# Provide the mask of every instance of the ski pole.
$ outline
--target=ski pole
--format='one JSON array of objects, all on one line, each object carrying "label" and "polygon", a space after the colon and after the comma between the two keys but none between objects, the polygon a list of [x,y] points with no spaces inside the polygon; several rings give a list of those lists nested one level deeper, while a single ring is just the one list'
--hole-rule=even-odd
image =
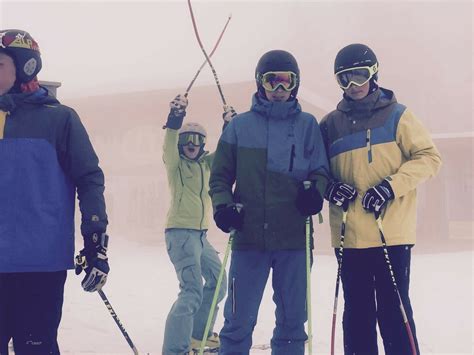
[{"label": "ski pole", "polygon": [[338,263],[337,277],[336,280],[335,295],[333,311],[332,325],[331,340],[331,355],[334,355],[335,341],[335,332],[336,320],[338,301],[339,288],[341,276],[342,269],[343,253],[345,234],[345,228],[347,217],[348,203],[343,203],[343,209],[341,229],[340,244],[338,254],[339,254],[337,259]]},{"label": "ski pole", "polygon": [[188,4],[195,34],[200,47],[205,57],[207,62],[208,62],[214,76],[218,90],[222,100],[224,107],[228,105],[227,104],[224,96],[215,70],[205,49],[204,48],[199,35],[195,19],[192,8],[191,1],[192,0],[188,0]]},{"label": "ski pole", "polygon": [[[313,354],[312,353],[312,321],[311,298],[311,256],[310,258],[311,250],[311,217],[307,216],[305,221],[306,233],[306,285],[307,283],[306,292],[307,312],[308,324],[308,351],[309,355]],[[311,181],[305,181],[303,182],[305,190],[309,189],[311,186]]]},{"label": "ski pole", "polygon": [[98,290],[98,292],[103,301],[112,317],[122,333],[130,347],[132,348],[134,355],[138,355],[139,353],[121,322],[111,305],[107,298],[105,294],[102,290]]},{"label": "ski pole", "polygon": [[[188,86],[184,95],[184,97],[187,97],[195,81],[199,75],[201,71],[206,64],[207,63],[207,59],[206,58],[196,73],[194,77]],[[225,25],[217,41],[214,46],[214,47],[209,55],[209,59],[213,55],[218,46],[225,31],[231,19],[231,15],[230,14]]]},{"label": "ski pole", "polygon": [[[203,355],[205,345],[210,327],[214,314],[215,308],[217,303],[217,299],[220,288],[225,270],[228,258],[236,231],[235,229],[231,229],[224,257],[219,274],[214,294],[205,328],[199,351],[199,355]],[[237,203],[236,207],[239,213],[243,206],[242,204]]]},{"label": "ski pole", "polygon": [[396,281],[391,262],[389,256],[385,238],[384,236],[381,215],[381,211],[376,211],[374,213],[380,234],[385,260],[387,264],[390,274],[394,290],[397,294],[399,302],[399,306],[406,329],[408,336],[412,352],[413,355],[417,355],[417,353],[414,338],[406,313],[399,291]]}]

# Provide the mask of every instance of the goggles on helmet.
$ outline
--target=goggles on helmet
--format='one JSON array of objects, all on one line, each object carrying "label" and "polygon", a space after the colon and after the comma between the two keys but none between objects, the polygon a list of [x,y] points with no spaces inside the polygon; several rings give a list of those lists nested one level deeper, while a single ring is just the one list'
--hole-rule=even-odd
[{"label": "goggles on helmet", "polygon": [[260,82],[263,88],[268,91],[272,92],[276,91],[280,86],[286,91],[292,91],[297,85],[297,76],[294,72],[288,71],[276,71],[274,72],[267,72],[262,75]]},{"label": "goggles on helmet", "polygon": [[179,145],[186,145],[191,144],[195,146],[200,146],[205,144],[206,142],[206,137],[198,133],[190,132],[186,132],[179,135],[178,144]]},{"label": "goggles on helmet", "polygon": [[335,74],[337,82],[342,89],[347,89],[353,84],[357,86],[361,86],[368,82],[378,70],[378,66],[377,63],[372,66],[356,67],[347,69],[340,71]]}]

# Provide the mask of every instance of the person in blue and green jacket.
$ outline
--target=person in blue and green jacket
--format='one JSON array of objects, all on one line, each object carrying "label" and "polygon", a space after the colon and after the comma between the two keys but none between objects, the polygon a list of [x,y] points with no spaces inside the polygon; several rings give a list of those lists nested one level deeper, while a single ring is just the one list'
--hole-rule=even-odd
[{"label": "person in blue and green jacket", "polygon": [[75,195],[77,191],[82,218],[81,224],[84,246],[77,258],[76,274],[85,271],[82,287],[89,292],[100,290],[105,283],[109,269],[107,254],[108,237],[105,233],[108,222],[104,197],[104,176],[87,133],[76,112],[48,94],[47,90],[39,85],[37,76],[42,66],[41,56],[37,42],[24,30],[9,29],[0,31],[0,354],[8,354],[8,343],[12,338],[15,353],[20,355],[39,354],[59,354],[57,335],[62,313],[64,286],[68,269],[74,269],[75,227],[74,223]]},{"label": "person in blue and green jacket", "polygon": [[[178,95],[170,104],[170,112],[165,126],[166,130],[163,149],[163,158],[166,169],[171,195],[171,200],[166,222],[165,236],[168,254],[176,272],[180,288],[180,292],[169,313],[166,322],[162,355],[183,354],[200,347],[214,293],[216,289],[218,276],[222,265],[216,251],[207,238],[211,205],[209,194],[209,177],[214,155],[204,150],[207,137],[206,129],[198,123],[188,122],[183,125],[188,99],[183,95]],[[219,338],[213,331],[217,310],[215,310],[205,345],[216,351],[219,347]],[[223,117],[225,127],[235,114],[234,108],[226,105]],[[217,299],[219,303],[224,298],[226,289],[226,281],[224,277]]]},{"label": "person in blue and green jacket", "polygon": [[[416,352],[419,353],[415,326],[409,293],[411,250],[416,241],[416,189],[419,184],[436,175],[441,165],[441,157],[428,132],[419,119],[408,109],[397,101],[394,92],[378,86],[379,63],[374,52],[366,44],[354,43],[343,48],[335,55],[334,72],[338,84],[344,93],[336,109],[322,119],[321,128],[329,156],[332,180],[327,189],[325,198],[330,202],[330,223],[333,248],[339,248],[343,208],[348,208],[345,234],[341,277],[345,301],[343,319],[344,343],[344,354],[378,354],[376,326],[378,322],[386,355],[412,354],[409,338],[399,306],[403,302],[408,323],[412,330]],[[381,214],[389,258],[400,294],[401,301],[394,290],[393,281],[387,265],[379,231],[374,214]]]},{"label": "person in blue and green jacket", "polygon": [[[210,177],[210,193],[214,210],[214,219],[218,227],[226,233],[236,230],[232,248],[228,293],[224,311],[225,323],[220,333],[221,345],[220,354],[248,354],[252,344],[252,333],[257,321],[257,314],[270,270],[273,270],[273,298],[276,305],[276,324],[271,342],[272,353],[278,355],[303,355],[307,335],[303,327],[307,317],[306,306],[306,263],[305,252],[306,242],[305,221],[307,217],[321,212],[329,172],[327,157],[319,126],[314,116],[303,111],[296,97],[301,79],[298,64],[293,55],[283,50],[273,50],[266,53],[260,58],[255,71],[257,91],[253,96],[250,111],[238,114],[225,129],[219,141]],[[305,190],[304,181],[311,181],[311,186]],[[237,204],[243,204],[240,211]]]}]

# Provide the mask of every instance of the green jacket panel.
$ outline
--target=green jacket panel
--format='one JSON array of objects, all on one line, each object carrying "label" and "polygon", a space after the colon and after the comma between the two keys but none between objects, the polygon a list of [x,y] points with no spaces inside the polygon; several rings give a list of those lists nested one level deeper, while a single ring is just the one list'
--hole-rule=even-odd
[{"label": "green jacket panel", "polygon": [[219,141],[210,179],[210,190],[213,206],[226,205],[237,203],[243,204],[244,214],[243,228],[235,234],[233,249],[284,250],[305,249],[305,217],[298,212],[295,203],[298,187],[304,180],[315,179],[320,191],[324,191],[327,183],[329,171],[326,153],[318,124],[313,115],[301,111],[298,101],[284,102],[269,102],[254,95],[251,111],[239,114],[228,124]]},{"label": "green jacket panel", "polygon": [[163,159],[165,164],[171,196],[170,206],[168,212],[165,228],[184,228],[200,230],[208,229],[209,225],[209,216],[211,208],[211,204],[209,194],[209,176],[214,154],[209,155],[205,152],[197,161],[191,160],[179,154],[178,147],[178,130],[166,129],[163,151]]}]

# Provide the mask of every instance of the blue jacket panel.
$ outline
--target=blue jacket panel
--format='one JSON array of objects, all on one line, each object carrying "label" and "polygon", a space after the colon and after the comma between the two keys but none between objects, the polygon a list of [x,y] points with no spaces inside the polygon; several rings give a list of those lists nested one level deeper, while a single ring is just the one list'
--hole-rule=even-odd
[{"label": "blue jacket panel", "polygon": [[104,198],[104,178],[88,136],[76,113],[67,106],[60,105],[57,100],[48,96],[42,89],[32,94],[7,94],[0,97],[0,110],[8,113],[5,122],[3,139],[0,139],[0,168],[2,172],[0,176],[0,272],[33,272],[66,270],[73,267],[74,247],[74,210],[76,188],[82,217],[81,230],[83,235],[105,232],[107,223]]}]

